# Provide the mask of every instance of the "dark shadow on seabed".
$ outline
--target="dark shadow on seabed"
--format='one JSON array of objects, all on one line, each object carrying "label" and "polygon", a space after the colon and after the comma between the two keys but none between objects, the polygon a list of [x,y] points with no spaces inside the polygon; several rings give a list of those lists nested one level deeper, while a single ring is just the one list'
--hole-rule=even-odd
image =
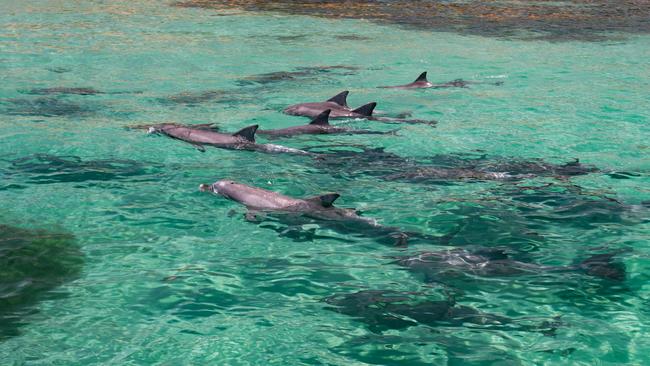
[{"label": "dark shadow on seabed", "polygon": [[529,39],[544,39],[554,41],[576,40],[587,41],[599,41],[612,37],[611,32],[622,32],[634,34],[643,34],[650,33],[650,23],[647,18],[650,13],[650,2],[630,0],[616,1],[601,0],[541,1],[492,1],[488,2],[470,1],[442,1],[426,0],[418,1],[372,0],[353,1],[315,0],[298,2],[286,0],[263,1],[259,0],[182,0],[174,3],[173,6],[212,9],[216,10],[241,9],[248,11],[262,11],[333,18],[368,19],[382,24],[389,23],[424,30],[457,32],[462,34]]}]

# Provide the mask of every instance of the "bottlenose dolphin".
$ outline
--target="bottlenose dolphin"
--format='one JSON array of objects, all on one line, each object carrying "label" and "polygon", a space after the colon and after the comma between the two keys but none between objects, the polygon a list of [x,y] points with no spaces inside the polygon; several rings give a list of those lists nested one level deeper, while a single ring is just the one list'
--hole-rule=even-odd
[{"label": "bottlenose dolphin", "polygon": [[352,118],[365,119],[387,123],[402,123],[435,125],[437,121],[433,120],[408,119],[388,117],[379,117],[372,115],[377,103],[373,102],[364,105],[353,110],[348,107],[347,102],[347,97],[350,91],[344,91],[323,102],[318,102],[302,103],[290,106],[284,109],[283,113],[299,116],[305,116],[313,118],[317,116],[326,110],[331,110],[329,118]]},{"label": "bottlenose dolphin", "polygon": [[202,150],[204,145],[227,149],[240,150],[249,150],[270,153],[289,153],[307,155],[313,155],[313,153],[301,150],[273,144],[258,144],[255,140],[255,133],[259,125],[248,126],[233,134],[226,134],[215,132],[209,129],[203,128],[196,128],[188,126],[180,126],[176,124],[161,124],[149,127],[149,133],[160,133],[189,143]]},{"label": "bottlenose dolphin", "polygon": [[258,130],[257,133],[259,134],[277,136],[289,136],[307,134],[386,134],[386,132],[365,130],[354,129],[338,126],[329,125],[329,117],[331,110],[327,109],[314,118],[309,124],[305,125],[290,127],[282,129],[268,130]]},{"label": "bottlenose dolphin", "polygon": [[533,275],[543,273],[581,272],[587,275],[619,282],[625,280],[625,268],[623,264],[614,262],[615,253],[601,254],[594,255],[574,265],[559,266],[543,265],[518,261],[508,258],[507,254],[500,250],[485,248],[473,252],[463,249],[456,249],[434,252],[427,251],[414,256],[404,257],[398,260],[398,264],[405,267],[414,272],[423,274],[426,281],[437,281],[446,277],[456,278],[460,274],[467,274],[472,276],[489,277]]},{"label": "bottlenose dolphin", "polygon": [[[379,88],[407,89],[435,88],[448,88],[453,87],[466,88],[470,84],[478,84],[482,82],[468,81],[460,79],[456,79],[445,83],[440,83],[436,84],[432,83],[427,80],[427,73],[426,71],[420,74],[416,80],[410,83],[402,85],[390,86],[380,86]],[[502,85],[504,82],[496,82],[494,83],[487,83],[494,85]]]},{"label": "bottlenose dolphin", "polygon": [[546,321],[539,325],[517,325],[513,319],[503,316],[485,313],[471,307],[458,305],[453,298],[435,301],[429,300],[421,294],[415,293],[380,290],[366,290],[353,293],[339,294],[328,297],[322,300],[329,305],[326,309],[351,316],[360,321],[366,323],[371,331],[376,332],[392,329],[401,329],[417,325],[434,326],[463,326],[468,323],[480,325],[486,328],[503,328],[508,330],[537,331],[547,334],[553,334],[558,325],[558,321]]},{"label": "bottlenose dolphin", "polygon": [[205,192],[211,192],[245,205],[249,211],[246,215],[247,219],[253,221],[266,214],[286,214],[281,217],[290,222],[302,216],[313,220],[318,223],[344,233],[358,233],[376,238],[389,239],[391,245],[405,245],[408,238],[412,237],[429,241],[441,242],[447,238],[414,233],[405,232],[395,227],[383,226],[374,219],[360,216],[356,210],[352,209],[334,207],[333,202],[341,196],[336,193],[328,193],[304,199],[294,198],[271,191],[234,182],[230,180],[220,180],[213,184],[200,184],[199,189]]},{"label": "bottlenose dolphin", "polygon": [[292,115],[303,116],[314,118],[326,110],[330,110],[329,118],[366,118],[371,117],[376,104],[375,102],[369,103],[353,110],[347,106],[347,97],[350,91],[344,91],[323,102],[318,102],[302,103],[290,106],[284,109],[284,113]]}]

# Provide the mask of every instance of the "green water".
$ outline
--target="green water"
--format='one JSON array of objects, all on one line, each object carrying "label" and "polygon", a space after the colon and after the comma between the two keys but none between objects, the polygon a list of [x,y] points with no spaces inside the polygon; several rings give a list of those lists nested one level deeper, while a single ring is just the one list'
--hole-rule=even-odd
[{"label": "green water", "polygon": [[[175,8],[159,2],[76,2],[63,0],[28,3],[3,1],[0,10],[0,224],[72,233],[83,254],[82,272],[33,303],[11,335],[0,337],[0,365],[272,364],[649,364],[649,227],[647,202],[650,198],[650,110],[650,37],[644,36],[615,37],[616,41],[546,43],[408,30],[361,21]],[[454,182],[444,185],[386,181],[373,176],[319,168],[311,158],[211,149],[203,153],[187,144],[123,127],[158,122],[215,123],[228,132],[256,123],[267,129],[301,124],[307,120],[279,113],[288,104],[323,100],[347,88],[353,107],[375,100],[384,113],[410,112],[414,118],[439,120],[437,127],[416,124],[395,126],[365,121],[336,122],[356,127],[388,130],[399,127],[397,135],[317,136],[271,142],[299,148],[339,143],[384,147],[387,152],[420,160],[436,154],[467,154],[564,162],[578,158],[602,171],[562,181],[547,177],[515,182]],[[373,238],[341,233],[312,224],[299,229],[245,222],[243,208],[232,201],[198,192],[198,185],[228,178],[299,197],[332,191],[342,194],[336,205],[357,208],[384,224],[437,236],[458,232],[450,244],[506,247],[535,264],[567,265],[594,252],[624,250],[617,256],[627,269],[625,281],[614,284],[576,272],[429,282],[395,264],[394,257],[447,247],[419,241],[404,249],[381,245]],[[513,319],[514,324],[560,323],[553,334],[518,328],[442,324],[378,330],[354,316],[331,311],[322,299],[363,290],[417,292],[420,299],[440,300],[453,291],[457,304]],[[504,81],[502,86],[482,84],[460,89],[408,91],[375,88],[409,82],[426,69],[432,81],[443,82],[459,78],[481,81]],[[251,83],[251,75],[335,65],[350,66],[279,82]],[[30,88],[89,87],[108,93],[93,95],[32,95]],[[218,91],[211,100],[189,104],[169,102],[169,95]],[[360,39],[335,38],[353,34]]]}]

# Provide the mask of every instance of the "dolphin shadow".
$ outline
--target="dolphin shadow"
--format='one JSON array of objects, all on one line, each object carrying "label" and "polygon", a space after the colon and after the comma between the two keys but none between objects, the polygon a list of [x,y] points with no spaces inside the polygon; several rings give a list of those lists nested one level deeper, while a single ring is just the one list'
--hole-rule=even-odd
[{"label": "dolphin shadow", "polygon": [[10,165],[6,171],[7,178],[15,177],[20,183],[37,184],[68,183],[94,182],[124,180],[136,182],[151,181],[158,179],[161,166],[157,164],[153,164],[127,159],[110,159],[84,160],[76,156],[58,156],[46,154],[35,154],[10,161]]},{"label": "dolphin shadow", "polygon": [[96,102],[92,103],[88,102],[81,104],[69,101],[59,97],[39,97],[37,98],[12,98],[0,100],[0,106],[5,106],[0,109],[0,113],[9,115],[26,116],[59,117],[87,117],[93,115],[99,110],[104,107]]}]

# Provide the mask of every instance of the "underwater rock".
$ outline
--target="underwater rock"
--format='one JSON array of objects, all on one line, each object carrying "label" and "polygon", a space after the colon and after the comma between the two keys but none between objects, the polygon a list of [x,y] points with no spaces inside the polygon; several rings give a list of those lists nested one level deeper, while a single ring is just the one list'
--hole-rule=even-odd
[{"label": "underwater rock", "polygon": [[0,224],[0,340],[7,337],[18,335],[19,327],[25,324],[29,315],[37,312],[36,306],[39,301],[65,296],[64,292],[52,290],[79,277],[84,263],[84,257],[73,235],[68,233],[60,232],[53,232],[37,229],[26,229]]}]

